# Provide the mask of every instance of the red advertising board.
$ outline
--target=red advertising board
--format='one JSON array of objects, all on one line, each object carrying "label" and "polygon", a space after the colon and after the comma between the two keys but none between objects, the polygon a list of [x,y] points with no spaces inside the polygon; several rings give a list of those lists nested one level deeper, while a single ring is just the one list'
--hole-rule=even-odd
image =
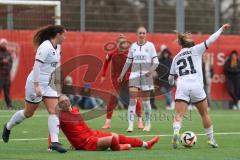
[{"label": "red advertising board", "polygon": [[[35,31],[30,31],[12,30],[14,31],[0,30],[0,38],[6,38],[10,43],[9,49],[11,50],[14,60],[12,79],[11,94],[14,99],[24,99],[25,83],[27,76],[31,70],[34,62],[35,50],[32,43],[32,38]],[[62,64],[77,56],[90,55],[102,61],[102,64],[97,66],[98,72],[102,66],[106,55],[105,47],[110,41],[113,48],[119,33],[99,32],[68,32],[67,37],[62,46]],[[223,72],[223,65],[226,58],[232,50],[236,50],[240,52],[240,48],[239,44],[240,38],[239,36],[230,36],[222,35],[207,51],[208,54],[214,67],[214,71],[215,73],[212,82],[211,97],[215,100],[220,100],[229,99],[229,97],[225,85],[225,78]],[[160,51],[160,45],[165,44],[173,54],[176,54],[180,48],[175,41],[176,37],[175,34],[148,34],[147,39],[154,43],[157,51]],[[69,74],[73,77],[74,84],[78,85],[82,85],[84,82],[83,78],[88,68],[92,67],[96,67],[94,64],[87,65],[88,63],[86,60],[86,65],[81,65]],[[106,81],[101,85],[100,82],[101,73],[97,74],[96,78],[92,84],[92,87],[104,90],[112,90],[112,86],[110,82],[110,69],[109,67],[108,74]],[[210,35],[193,35],[193,39],[198,43],[205,40]],[[136,35],[133,33],[125,33],[128,41],[132,42],[136,41]]]}]

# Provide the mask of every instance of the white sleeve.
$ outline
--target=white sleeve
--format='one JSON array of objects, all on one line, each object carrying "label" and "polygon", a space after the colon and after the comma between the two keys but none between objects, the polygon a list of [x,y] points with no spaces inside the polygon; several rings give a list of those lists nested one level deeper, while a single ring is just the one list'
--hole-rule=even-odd
[{"label": "white sleeve", "polygon": [[171,65],[170,72],[169,74],[173,76],[176,75],[177,75],[175,67],[175,58],[174,58]]},{"label": "white sleeve", "polygon": [[155,71],[159,64],[159,62],[156,51],[155,47],[152,43],[151,47],[151,51],[152,65],[150,69],[150,71]]},{"label": "white sleeve", "polygon": [[221,27],[218,31],[213,34],[205,41],[201,43],[196,45],[193,47],[192,47],[194,51],[193,52],[193,53],[202,55],[206,50],[207,49],[211,46],[210,45],[214,43],[219,37],[223,31],[223,30]]},{"label": "white sleeve", "polygon": [[35,60],[40,61],[38,62],[44,63],[46,59],[46,56],[47,58],[49,51],[48,53],[48,49],[46,49],[43,47],[39,47],[37,50],[36,57],[35,55]]},{"label": "white sleeve", "polygon": [[151,43],[151,54],[152,58],[158,57],[157,56],[157,55],[155,47],[153,43]]},{"label": "white sleeve", "polygon": [[151,54],[152,52],[152,57],[153,63],[159,64],[158,58],[155,47],[152,43],[152,50]]},{"label": "white sleeve", "polygon": [[175,68],[175,57],[172,62],[172,63],[169,76],[168,79],[170,85],[173,86],[175,82],[175,75],[177,75]]},{"label": "white sleeve", "polygon": [[129,49],[127,58],[126,63],[132,63],[133,59],[133,52],[132,45]]},{"label": "white sleeve", "polygon": [[174,86],[175,81],[174,77],[175,78],[173,75],[169,75],[168,80],[170,85],[173,86]]},{"label": "white sleeve", "polygon": [[33,74],[34,82],[39,82],[40,71],[40,67],[44,64],[36,60],[33,67]]}]

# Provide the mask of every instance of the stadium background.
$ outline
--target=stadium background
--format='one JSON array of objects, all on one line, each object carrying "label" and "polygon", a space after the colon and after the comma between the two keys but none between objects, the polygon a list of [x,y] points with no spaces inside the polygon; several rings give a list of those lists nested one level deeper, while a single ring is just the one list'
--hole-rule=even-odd
[{"label": "stadium background", "polygon": [[[204,0],[200,1],[194,0],[180,0],[185,10],[184,21],[179,23],[178,18],[179,7],[181,10],[181,4],[175,0],[123,0],[119,1],[109,0],[101,0],[97,1],[93,0],[61,0],[61,24],[65,26],[69,31],[66,40],[63,45],[62,52],[63,57],[61,62],[63,63],[74,57],[81,55],[93,55],[99,58],[103,61],[106,54],[103,47],[110,42],[115,42],[116,38],[120,32],[126,33],[127,39],[132,42],[136,40],[135,31],[138,26],[143,25],[147,27],[150,32],[148,36],[148,40],[154,43],[158,52],[161,44],[166,44],[175,55],[179,49],[176,43],[174,43],[175,37],[173,30],[177,29],[188,31],[194,34],[193,38],[196,42],[200,42],[206,38],[218,28],[222,24],[227,22],[233,24],[231,30],[217,41],[208,51],[212,59],[215,73],[212,84],[212,94],[211,96],[213,100],[224,100],[229,99],[225,86],[225,80],[223,74],[223,64],[224,60],[233,49],[240,51],[238,43],[240,39],[237,35],[239,32],[239,15],[240,11],[239,4],[240,0]],[[32,68],[35,53],[32,43],[32,36],[37,28],[49,24],[54,24],[54,20],[60,17],[55,17],[53,7],[14,5],[16,6],[0,5],[0,38],[7,38],[11,43],[11,47],[14,54],[15,62],[11,92],[14,99],[22,99],[24,96],[24,89],[26,77]],[[74,79],[74,83],[78,85],[83,85],[83,74],[88,67],[82,66],[70,74]],[[99,84],[100,80],[100,72],[97,78],[93,85],[94,88],[107,90],[112,89],[109,73],[106,82],[102,85]]]},{"label": "stadium background", "polygon": [[[152,130],[146,133],[136,128],[133,133],[128,133],[124,130],[127,128],[127,111],[118,109],[114,112],[112,120],[112,127],[109,131],[136,137],[147,140],[156,135],[161,135],[161,140],[152,150],[132,149],[131,151],[117,152],[106,151],[98,152],[77,151],[69,150],[67,154],[60,154],[56,152],[47,153],[47,140],[48,133],[47,120],[48,114],[42,103],[39,109],[32,118],[15,127],[12,133],[10,142],[7,145],[0,140],[0,160],[35,160],[56,159],[60,160],[73,159],[79,159],[90,160],[94,159],[103,160],[109,159],[114,160],[131,159],[144,160],[148,159],[155,160],[163,159],[174,160],[204,160],[208,159],[215,160],[239,160],[239,156],[240,126],[236,123],[240,121],[239,110],[222,110],[221,106],[227,106],[226,103],[218,102],[229,98],[225,89],[224,78],[222,74],[222,66],[224,59],[232,49],[236,49],[239,53],[239,29],[240,0],[121,0],[62,0],[61,3],[61,22],[69,31],[63,46],[63,63],[74,57],[81,55],[92,55],[103,60],[105,57],[104,46],[110,42],[115,42],[116,38],[120,32],[125,32],[129,41],[135,41],[136,37],[134,32],[139,25],[145,25],[151,33],[148,35],[148,39],[154,43],[159,52],[161,43],[166,44],[175,55],[179,47],[174,43],[175,37],[173,30],[177,28],[194,33],[194,39],[199,42],[215,31],[222,24],[227,22],[232,25],[231,29],[224,34],[209,50],[211,57],[214,55],[213,61],[215,70],[212,92],[212,96],[219,105],[213,106],[209,112],[214,123],[214,128],[217,141],[220,146],[218,149],[212,149],[206,144],[207,138],[204,133],[198,112],[193,109],[188,111],[185,117],[182,132],[189,130],[197,134],[198,142],[192,149],[188,149],[181,147],[174,151],[171,144],[172,136],[172,121],[174,113],[172,110],[166,110],[164,101],[156,101],[159,109],[152,112]],[[32,43],[32,37],[35,30],[40,27],[49,24],[54,24],[54,21],[60,17],[55,17],[53,7],[31,6],[22,5],[20,6],[12,6],[2,5],[1,2],[11,1],[9,0],[0,0],[0,38],[6,37],[10,42],[9,47],[14,57],[13,80],[11,93],[13,94],[15,109],[22,109],[24,101],[23,97],[26,78],[33,65],[35,52]],[[6,110],[4,101],[0,99],[0,126],[2,127],[17,110]],[[87,70],[87,66],[82,66],[71,74],[74,78],[74,83],[81,85],[82,81],[83,73]],[[94,129],[100,129],[105,121],[105,115],[88,121],[87,124]],[[98,76],[93,86],[101,89],[108,90],[112,87],[109,84],[110,77],[108,73],[108,81],[104,82],[101,86],[99,84],[100,76]],[[60,141],[67,149],[70,145],[62,132],[60,132]],[[185,12],[183,19],[177,17]]]}]

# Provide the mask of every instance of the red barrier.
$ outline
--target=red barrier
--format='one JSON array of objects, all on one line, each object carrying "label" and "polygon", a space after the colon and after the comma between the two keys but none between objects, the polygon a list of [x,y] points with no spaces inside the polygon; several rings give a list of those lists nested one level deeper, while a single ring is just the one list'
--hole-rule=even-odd
[{"label": "red barrier", "polygon": [[[31,70],[34,60],[35,52],[33,47],[32,42],[33,31],[10,31],[0,30],[0,38],[5,38],[12,42],[10,47],[15,56],[14,59],[15,66],[14,67],[15,72],[11,89],[11,94],[14,99],[20,99],[24,98],[25,84],[27,76]],[[62,47],[62,63],[67,61],[74,57],[81,55],[93,55],[102,60],[103,61],[105,57],[104,46],[109,42],[115,42],[118,33],[89,32],[68,32],[67,37]],[[223,75],[223,68],[224,60],[229,53],[234,49],[240,52],[240,48],[239,44],[240,38],[239,36],[222,36],[216,43],[209,48],[208,52],[213,61],[215,73],[212,84],[212,99],[217,100],[229,99],[225,86],[225,78]],[[160,45],[163,44],[167,45],[172,52],[172,53],[176,54],[180,48],[178,46],[174,41],[176,37],[174,34],[148,34],[148,40],[153,42],[155,45],[158,52],[160,49]],[[83,84],[83,75],[86,71],[86,66],[81,66],[70,74],[74,80],[74,84],[79,85]],[[109,68],[107,79],[104,83],[100,85],[100,77],[101,73],[99,73],[96,80],[92,85],[95,88],[107,90],[111,90],[113,88],[110,84],[110,70]],[[208,35],[194,35],[193,38],[196,42],[200,42],[208,37]],[[136,41],[136,37],[134,33],[126,33],[127,39],[132,42]]]}]

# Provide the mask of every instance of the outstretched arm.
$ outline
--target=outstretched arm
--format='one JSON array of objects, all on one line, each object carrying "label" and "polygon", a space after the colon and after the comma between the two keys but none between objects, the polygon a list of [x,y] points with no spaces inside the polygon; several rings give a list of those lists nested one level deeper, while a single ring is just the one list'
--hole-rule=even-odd
[{"label": "outstretched arm", "polygon": [[230,25],[228,24],[224,24],[220,29],[209,37],[205,42],[206,48],[207,48],[216,41],[224,30],[230,27]]},{"label": "outstretched arm", "polygon": [[224,24],[220,29],[213,34],[205,41],[201,43],[194,46],[193,49],[195,54],[202,54],[206,51],[205,50],[209,48],[211,44],[213,44],[219,37],[224,30],[230,27],[230,25],[228,24]]}]

